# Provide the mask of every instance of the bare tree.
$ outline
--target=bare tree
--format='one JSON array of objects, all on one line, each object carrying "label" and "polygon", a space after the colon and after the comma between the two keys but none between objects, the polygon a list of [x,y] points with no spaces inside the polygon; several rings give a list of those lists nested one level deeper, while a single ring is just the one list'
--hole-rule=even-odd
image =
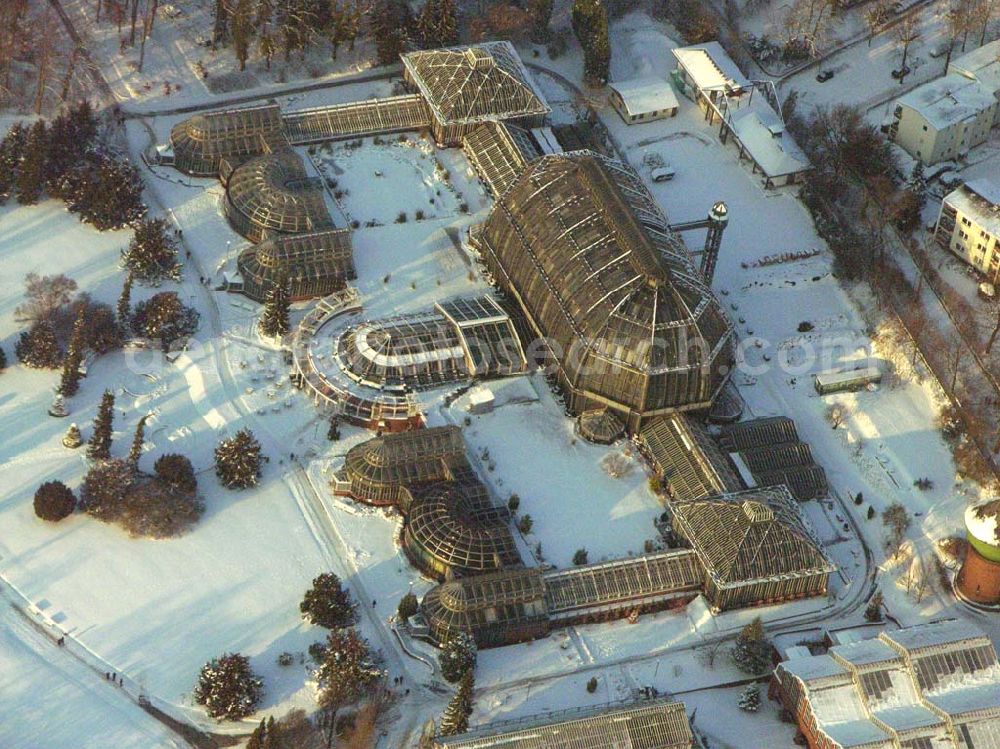
[{"label": "bare tree", "polygon": [[904,505],[897,501],[891,504],[887,509],[882,512],[882,521],[887,531],[886,548],[890,558],[895,557],[902,547],[906,532],[910,526],[911,519]]},{"label": "bare tree", "polygon": [[875,0],[865,11],[864,18],[869,31],[868,42],[870,48],[873,39],[877,34],[889,16],[889,0]]},{"label": "bare tree", "polygon": [[1000,11],[1000,0],[974,0],[969,4],[970,21],[974,27],[979,27],[980,31],[980,36],[979,45],[982,46],[985,42],[987,30],[991,21],[995,19]]},{"label": "bare tree", "polygon": [[827,417],[833,429],[839,428],[851,415],[851,410],[849,406],[843,403],[832,403],[827,410]]},{"label": "bare tree", "polygon": [[901,86],[904,82],[907,73],[906,64],[910,45],[921,36],[922,18],[920,12],[913,12],[901,18],[900,22],[893,28],[893,34],[897,43],[902,49],[902,58],[899,79]]}]

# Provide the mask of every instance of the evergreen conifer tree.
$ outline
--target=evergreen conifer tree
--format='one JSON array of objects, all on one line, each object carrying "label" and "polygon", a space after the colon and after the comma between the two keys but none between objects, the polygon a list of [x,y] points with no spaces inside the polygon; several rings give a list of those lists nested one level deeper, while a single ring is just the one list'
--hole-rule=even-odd
[{"label": "evergreen conifer tree", "polygon": [[347,627],[354,623],[356,605],[353,601],[350,594],[343,586],[338,576],[332,572],[319,574],[313,581],[311,588],[306,592],[303,600],[300,604],[300,611],[305,619],[316,625],[331,629]]},{"label": "evergreen conifer tree", "polygon": [[132,240],[128,247],[122,251],[121,264],[133,275],[134,280],[155,285],[164,280],[179,280],[181,267],[177,259],[176,245],[169,233],[166,221],[162,219],[144,219],[137,226]]},{"label": "evergreen conifer tree", "polygon": [[409,5],[405,0],[376,0],[370,18],[370,26],[375,44],[379,64],[383,65],[392,64],[398,61],[400,53],[404,51],[404,46],[413,23],[412,16]]},{"label": "evergreen conifer tree", "polygon": [[62,440],[62,444],[66,447],[71,449],[75,449],[80,447],[82,443],[82,436],[78,427],[75,423],[71,423],[66,433]]},{"label": "evergreen conifer tree", "polygon": [[110,390],[105,390],[94,423],[94,430],[89,441],[87,454],[89,459],[93,461],[109,460],[112,441],[113,418],[115,400],[114,395]]},{"label": "evergreen conifer tree", "polygon": [[866,607],[864,614],[865,620],[872,623],[883,621],[883,614],[882,610],[884,603],[884,597],[881,590],[876,589]]},{"label": "evergreen conifer tree", "polygon": [[134,471],[138,471],[138,463],[141,456],[144,443],[145,426],[148,415],[145,415],[138,420],[128,458],[128,462]]},{"label": "evergreen conifer tree", "polygon": [[216,473],[222,484],[228,488],[246,489],[256,485],[261,474],[262,457],[260,444],[249,429],[242,429],[231,438],[221,441],[215,451],[215,461]]},{"label": "evergreen conifer tree", "polygon": [[462,676],[457,690],[443,714],[441,722],[441,735],[450,736],[465,733],[468,729],[468,721],[473,709],[473,703],[472,694],[474,682],[473,671],[469,670]]},{"label": "evergreen conifer tree", "polygon": [[467,633],[461,632],[445,640],[442,646],[438,656],[442,674],[449,683],[457,683],[467,671],[474,670],[477,658],[477,650],[475,642]]},{"label": "evergreen conifer tree", "polygon": [[572,15],[572,26],[575,34],[580,43],[584,53],[584,74],[586,83],[591,86],[601,86],[608,82],[611,52],[609,39],[607,12],[601,0],[574,0]]},{"label": "evergreen conifer tree", "polygon": [[337,441],[340,439],[339,420],[337,416],[333,415],[330,419],[327,436],[329,441]]},{"label": "evergreen conifer tree", "polygon": [[455,45],[458,41],[458,32],[457,13],[454,0],[427,0],[416,21],[416,27],[422,46],[426,49],[430,49]]},{"label": "evergreen conifer tree", "polygon": [[63,362],[63,368],[58,392],[65,397],[71,397],[77,393],[79,388],[80,370],[85,342],[84,336],[85,332],[84,309],[82,306],[74,325],[67,352]]},{"label": "evergreen conifer tree", "polygon": [[261,334],[270,337],[279,338],[287,334],[290,328],[289,316],[290,300],[288,285],[286,280],[282,279],[270,286],[267,293],[263,310],[258,326]]},{"label": "evergreen conifer tree", "polygon": [[737,637],[733,651],[733,657],[738,667],[744,672],[755,675],[761,674],[769,668],[771,661],[771,644],[766,638],[761,618],[757,617],[745,626]]},{"label": "evergreen conifer tree", "polygon": [[132,314],[131,303],[131,292],[133,281],[131,273],[126,274],[122,290],[118,299],[116,311],[119,327],[121,328],[123,335],[127,335],[131,328],[131,318]]},{"label": "evergreen conifer tree", "polygon": [[45,186],[48,151],[48,131],[44,120],[37,120],[30,129],[24,149],[24,155],[18,168],[16,180],[17,199],[20,204],[29,205],[37,203],[41,198]]},{"label": "evergreen conifer tree", "polygon": [[18,121],[9,130],[4,138],[0,143],[0,204],[4,203],[14,191],[18,172],[26,147],[28,130]]},{"label": "evergreen conifer tree", "polygon": [[550,25],[554,6],[554,0],[529,0],[528,7],[534,21],[534,26],[532,32],[532,40],[538,43],[544,43],[548,41],[551,35]]},{"label": "evergreen conifer tree", "polygon": [[45,369],[53,369],[59,366],[62,356],[52,323],[46,319],[36,323],[27,331],[21,334],[15,346],[15,354],[18,360],[27,367]]},{"label": "evergreen conifer tree", "polygon": [[264,745],[263,743],[265,735],[266,728],[264,719],[261,719],[260,724],[255,728],[246,745],[245,749],[263,749]]},{"label": "evergreen conifer tree", "polygon": [[253,713],[263,694],[263,681],[253,672],[248,658],[240,653],[222,655],[210,661],[202,668],[194,693],[196,702],[205,706],[210,717],[239,720]]},{"label": "evergreen conifer tree", "polygon": [[76,507],[76,498],[71,490],[66,485],[59,481],[49,481],[42,484],[35,493],[33,503],[36,516],[46,521],[57,522],[73,513]]}]

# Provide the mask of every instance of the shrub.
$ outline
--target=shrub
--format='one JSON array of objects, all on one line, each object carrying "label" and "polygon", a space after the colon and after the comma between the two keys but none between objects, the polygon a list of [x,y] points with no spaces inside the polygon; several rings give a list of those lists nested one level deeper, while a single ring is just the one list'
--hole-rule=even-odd
[{"label": "shrub", "polygon": [[510,512],[512,513],[516,513],[520,506],[520,496],[516,493],[512,493],[508,499],[507,505]]},{"label": "shrub", "polygon": [[398,224],[406,223],[408,219],[406,212],[401,211],[397,216],[394,222]]},{"label": "shrub", "polygon": [[587,692],[592,694],[596,692],[598,685],[598,681],[596,677],[591,677],[586,684],[586,688]]},{"label": "shrub", "polygon": [[814,326],[811,322],[807,321],[803,321],[798,324],[797,330],[801,333],[813,331]]},{"label": "shrub", "polygon": [[124,512],[126,495],[132,487],[134,480],[133,470],[125,461],[118,459],[103,460],[92,467],[85,476],[81,489],[80,506],[88,514],[104,522],[117,522]]},{"label": "shrub", "polygon": [[36,516],[43,520],[57,522],[72,514],[76,507],[76,497],[66,485],[59,481],[49,481],[40,485],[34,496],[34,509]]},{"label": "shrub", "polygon": [[241,720],[254,712],[263,695],[263,682],[253,671],[247,657],[241,654],[235,653],[223,655],[208,662],[201,670],[194,694],[197,703],[205,706],[210,717],[232,720]]},{"label": "shrub", "polygon": [[524,514],[518,521],[518,528],[521,533],[525,535],[529,534],[531,532],[533,525],[533,520],[530,514]]},{"label": "shrub", "polygon": [[175,537],[183,534],[197,523],[204,511],[204,505],[194,492],[181,492],[156,479],[140,478],[126,492],[118,522],[131,536],[161,539]]},{"label": "shrub", "polygon": [[588,553],[586,548],[580,548],[574,553],[572,561],[575,566],[587,565],[588,560]]},{"label": "shrub", "polygon": [[407,592],[400,600],[397,609],[397,615],[401,621],[406,622],[418,612],[418,602],[416,596],[411,592]]}]

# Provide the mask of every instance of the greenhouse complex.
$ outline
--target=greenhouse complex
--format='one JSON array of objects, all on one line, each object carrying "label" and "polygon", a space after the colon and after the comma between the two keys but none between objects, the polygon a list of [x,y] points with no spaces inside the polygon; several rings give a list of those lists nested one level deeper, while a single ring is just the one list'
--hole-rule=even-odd
[{"label": "greenhouse complex", "polygon": [[[224,211],[234,229],[257,246],[240,254],[237,277],[230,279],[227,287],[260,302],[273,283],[288,283],[293,300],[332,294],[354,277],[349,228],[334,198],[312,165],[306,163],[293,147],[347,138],[416,130],[430,130],[440,146],[461,146],[465,135],[506,120],[523,127],[541,126],[550,110],[525,69],[513,46],[506,42],[488,42],[476,46],[414,52],[403,55],[406,84],[413,90],[412,94],[285,112],[273,104],[199,114],[172,127],[169,146],[158,150],[159,161],[192,176],[220,178],[226,188]],[[281,237],[326,235],[288,247],[275,246]]]},{"label": "greenhouse complex", "polygon": [[351,448],[331,481],[334,493],[368,504],[396,507],[404,517],[401,544],[410,561],[426,575],[444,582],[424,595],[419,615],[410,622],[411,633],[440,643],[460,632],[471,635],[479,647],[499,646],[543,637],[555,628],[626,617],[682,605],[702,593],[715,611],[825,594],[832,567],[785,486],[724,493],[685,502],[669,502],[664,537],[673,548],[627,558],[557,570],[524,566],[510,530],[511,513],[494,503],[468,461],[459,426],[445,426],[379,436]]},{"label": "greenhouse complex", "polygon": [[475,727],[458,736],[438,736],[432,745],[433,749],[486,749],[496,747],[508,749],[605,749],[612,747],[639,749],[691,749],[695,744],[684,703],[659,698],[639,702],[611,704],[549,712],[545,714],[495,722]]}]

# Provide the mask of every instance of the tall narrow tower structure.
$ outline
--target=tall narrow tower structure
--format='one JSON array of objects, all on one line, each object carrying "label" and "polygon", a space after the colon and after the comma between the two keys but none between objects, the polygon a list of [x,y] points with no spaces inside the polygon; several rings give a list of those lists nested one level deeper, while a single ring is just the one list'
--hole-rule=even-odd
[{"label": "tall narrow tower structure", "polygon": [[994,499],[983,503],[970,506],[965,512],[965,522],[967,530],[968,548],[965,560],[957,578],[957,588],[959,593],[971,602],[988,605],[1000,605],[1000,499]]},{"label": "tall narrow tower structure", "polygon": [[724,202],[720,201],[713,205],[707,220],[707,234],[701,260],[701,271],[706,283],[710,286],[713,280],[724,231],[728,223],[728,208]]}]

